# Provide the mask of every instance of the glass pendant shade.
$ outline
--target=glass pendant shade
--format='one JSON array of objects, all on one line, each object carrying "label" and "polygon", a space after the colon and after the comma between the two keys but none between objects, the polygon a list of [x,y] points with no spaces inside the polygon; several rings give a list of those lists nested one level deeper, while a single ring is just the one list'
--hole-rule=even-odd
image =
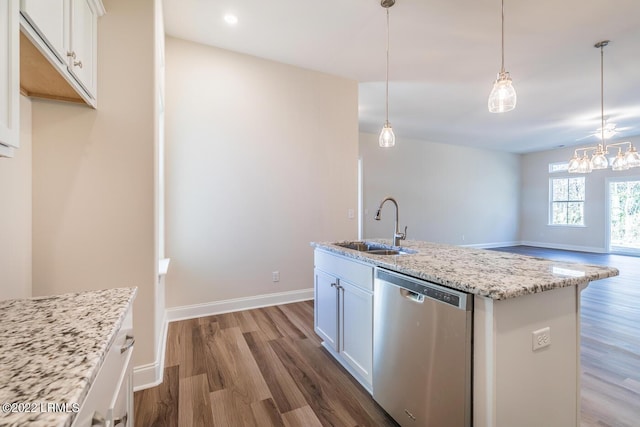
[{"label": "glass pendant shade", "polygon": [[586,153],[585,153],[579,162],[578,173],[591,173],[592,171],[592,167],[591,162]]},{"label": "glass pendant shade", "polygon": [[578,154],[574,154],[574,155],[569,162],[568,167],[568,173],[579,173],[580,160],[577,155]]},{"label": "glass pendant shade", "polygon": [[395,135],[392,128],[390,122],[386,121],[379,137],[379,146],[385,148],[393,147],[395,144]]},{"label": "glass pendant shade", "polygon": [[628,150],[625,154],[624,158],[626,163],[629,168],[640,167],[640,156],[636,149],[633,145],[631,145]]},{"label": "glass pendant shade", "polygon": [[593,155],[591,159],[591,165],[594,170],[599,169],[606,169],[609,165],[602,144],[599,144],[597,150]]},{"label": "glass pendant shade", "polygon": [[488,99],[488,108],[491,113],[501,113],[511,111],[516,107],[517,95],[508,72],[502,72],[498,74],[497,80],[494,83],[493,88]]},{"label": "glass pendant shade", "polygon": [[395,144],[395,135],[389,121],[389,46],[389,8],[395,4],[395,0],[381,0],[381,6],[386,9],[386,27],[387,31],[386,50],[386,76],[385,81],[386,85],[385,102],[385,122],[383,127],[379,136],[379,147],[386,148],[393,147]]},{"label": "glass pendant shade", "polygon": [[612,162],[612,170],[617,171],[621,171],[629,169],[629,166],[625,160],[624,156],[621,151],[620,149],[616,157]]}]

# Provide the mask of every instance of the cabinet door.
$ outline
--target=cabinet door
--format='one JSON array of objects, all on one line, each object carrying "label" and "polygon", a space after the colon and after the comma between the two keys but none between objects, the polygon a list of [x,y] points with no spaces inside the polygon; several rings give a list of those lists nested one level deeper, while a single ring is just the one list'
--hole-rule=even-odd
[{"label": "cabinet door", "polygon": [[122,373],[117,393],[114,397],[109,414],[108,419],[113,427],[124,427],[133,426],[133,385],[131,355],[133,348],[128,349],[129,355],[127,358],[126,366]]},{"label": "cabinet door", "polygon": [[125,414],[128,420],[132,420],[133,416],[131,410],[126,410],[128,404],[131,409],[131,399],[133,398],[130,380],[132,375],[132,367],[131,362],[133,350],[133,325],[132,308],[130,308],[124,319],[120,330],[116,333],[116,337],[106,355],[77,415],[72,427],[84,427],[93,426],[92,418],[105,419],[104,424],[96,424],[112,427],[111,421],[117,419],[123,419]]},{"label": "cabinet door", "polygon": [[341,354],[346,362],[368,383],[372,384],[373,352],[373,294],[362,289],[348,282],[341,280],[340,285],[341,296],[340,341]]},{"label": "cabinet door", "polygon": [[19,28],[18,24],[19,16],[18,0],[5,0],[0,2],[0,156],[13,156],[13,147],[19,147]]},{"label": "cabinet door", "polygon": [[71,0],[71,20],[69,40],[69,53],[70,53],[68,66],[71,73],[78,81],[91,95],[95,94],[94,70],[96,57],[95,54],[97,31],[97,18],[88,0]]},{"label": "cabinet door", "polygon": [[48,46],[60,62],[66,62],[66,45],[64,36],[65,34],[65,0],[20,0],[20,9],[21,13],[24,17]]},{"label": "cabinet door", "polygon": [[329,346],[338,352],[338,299],[337,280],[335,277],[315,268],[315,306],[314,310],[315,318],[315,331],[325,342]]}]

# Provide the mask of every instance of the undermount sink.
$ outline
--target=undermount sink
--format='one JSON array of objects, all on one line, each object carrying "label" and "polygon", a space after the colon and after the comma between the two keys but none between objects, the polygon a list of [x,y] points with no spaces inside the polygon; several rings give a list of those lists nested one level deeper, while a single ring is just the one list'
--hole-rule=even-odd
[{"label": "undermount sink", "polygon": [[374,242],[358,241],[348,242],[337,243],[334,245],[374,255],[400,255],[417,253],[415,251],[405,248],[390,246]]}]

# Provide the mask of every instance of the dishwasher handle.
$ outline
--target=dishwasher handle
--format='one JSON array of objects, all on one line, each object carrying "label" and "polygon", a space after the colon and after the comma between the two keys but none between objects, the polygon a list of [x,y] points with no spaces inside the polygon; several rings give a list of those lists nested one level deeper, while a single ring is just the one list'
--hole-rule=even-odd
[{"label": "dishwasher handle", "polygon": [[409,290],[404,288],[399,288],[399,291],[402,297],[403,297],[417,303],[423,303],[424,301],[424,295]]}]

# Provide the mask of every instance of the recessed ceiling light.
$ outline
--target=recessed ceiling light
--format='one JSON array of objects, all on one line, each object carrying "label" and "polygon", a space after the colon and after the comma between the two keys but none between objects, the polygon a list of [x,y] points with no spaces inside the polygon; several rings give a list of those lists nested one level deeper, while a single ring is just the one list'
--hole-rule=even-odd
[{"label": "recessed ceiling light", "polygon": [[236,15],[230,14],[225,14],[224,17],[225,22],[230,25],[235,25],[238,23],[238,19]]}]

